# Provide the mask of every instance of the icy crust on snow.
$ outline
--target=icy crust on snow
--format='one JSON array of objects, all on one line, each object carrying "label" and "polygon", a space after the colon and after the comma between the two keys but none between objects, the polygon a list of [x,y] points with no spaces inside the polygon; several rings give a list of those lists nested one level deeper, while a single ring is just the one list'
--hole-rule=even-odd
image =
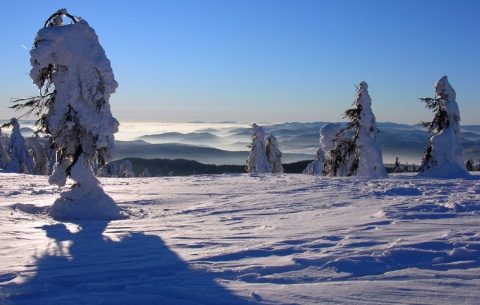
[{"label": "icy crust on snow", "polygon": [[463,159],[463,149],[460,140],[460,114],[458,105],[456,101],[456,93],[448,81],[447,76],[442,76],[434,86],[435,92],[440,99],[439,106],[446,111],[448,123],[442,131],[430,138],[431,151],[430,153],[431,157],[429,161],[423,160],[420,176],[445,178],[456,177],[467,177],[470,175],[465,166]]},{"label": "icy crust on snow", "polygon": [[375,117],[371,108],[372,104],[368,91],[368,87],[367,83],[362,81],[358,88],[355,104],[361,107],[359,124],[360,122],[360,129],[356,143],[360,150],[358,167],[356,175],[358,176],[373,177],[387,177],[388,175],[383,163],[383,159],[380,145],[376,139],[378,131]]},{"label": "icy crust on snow", "polygon": [[[42,87],[41,76],[45,69],[54,66],[56,70],[52,77],[56,92],[55,101],[45,118],[49,132],[57,137],[55,141],[59,149],[69,149],[71,142],[75,141],[79,130],[88,134],[88,136],[81,137],[79,143],[87,156],[94,156],[97,149],[105,148],[102,152],[107,162],[112,160],[117,155],[113,134],[118,131],[118,121],[112,116],[109,103],[110,95],[115,92],[118,85],[114,78],[113,71],[95,32],[84,19],[70,25],[46,27],[38,31],[35,41],[36,46],[30,51],[32,68],[30,74],[36,85],[40,88]],[[59,178],[54,180],[64,184],[64,177],[60,174]],[[68,150],[67,153],[75,153]]]},{"label": "icy crust on snow", "polygon": [[60,223],[43,214],[46,207],[58,193],[58,189],[47,184],[45,177],[0,173],[0,304],[206,304],[213,305],[236,304],[346,304],[478,304],[480,285],[480,184],[478,173],[468,179],[428,179],[396,173],[385,179],[275,174],[201,175],[188,177],[122,178],[101,178],[103,187],[121,207],[130,214],[129,218],[112,221],[76,221]]}]

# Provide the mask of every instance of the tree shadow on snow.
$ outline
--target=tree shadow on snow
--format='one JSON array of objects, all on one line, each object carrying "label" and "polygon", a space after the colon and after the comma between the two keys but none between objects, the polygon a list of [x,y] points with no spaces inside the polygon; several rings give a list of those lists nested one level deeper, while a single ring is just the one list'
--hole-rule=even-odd
[{"label": "tree shadow on snow", "polygon": [[[189,304],[246,304],[250,302],[235,295],[217,283],[213,275],[204,270],[192,268],[171,251],[159,237],[140,233],[132,233],[119,238],[113,235],[116,239],[109,238],[109,234],[103,234],[109,222],[97,221],[82,221],[68,227],[63,223],[43,226],[47,236],[52,240],[45,252],[38,256],[35,264],[36,275],[22,284],[4,286],[0,294],[0,303],[13,304]],[[68,230],[76,225],[79,229]]]}]

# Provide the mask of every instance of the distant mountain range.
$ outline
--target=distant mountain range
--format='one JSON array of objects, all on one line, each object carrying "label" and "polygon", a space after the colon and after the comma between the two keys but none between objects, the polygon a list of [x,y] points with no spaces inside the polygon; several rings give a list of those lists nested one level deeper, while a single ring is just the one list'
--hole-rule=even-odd
[{"label": "distant mountain range", "polygon": [[[116,141],[120,159],[126,158],[163,159],[181,159],[194,160],[205,164],[226,165],[245,165],[249,149],[247,145],[251,143],[251,129],[248,125],[229,121],[225,122],[212,124],[201,122],[193,122],[195,130],[183,133],[176,130],[183,130],[171,128],[167,131],[147,133],[137,133],[128,139],[135,139],[130,141]],[[406,163],[419,165],[429,140],[430,136],[422,126],[384,122],[377,124],[380,131],[378,139],[382,149],[384,163],[390,164],[395,162],[395,158],[399,157],[401,163]],[[282,161],[287,164],[303,160],[313,160],[316,149],[319,145],[319,130],[328,122],[288,122],[279,124],[259,124],[264,128],[266,135],[273,134],[278,140],[283,156]],[[464,150],[464,160],[472,159],[477,163],[480,159],[480,125],[461,125],[461,139]],[[20,121],[23,137],[30,137],[33,132],[32,126],[34,121],[24,121]],[[128,134],[131,130],[125,127],[124,133]],[[9,130],[3,130],[7,135]]]},{"label": "distant mountain range", "polygon": [[[250,127],[234,127],[221,129],[207,128],[188,133],[168,132],[140,136],[137,141],[116,141],[121,158],[129,158],[134,157],[150,159],[154,158],[195,160],[202,163],[219,165],[223,164],[244,165],[248,154],[247,146],[250,142],[251,131]],[[393,163],[398,156],[401,163],[419,164],[427,146],[430,136],[422,126],[391,123],[377,123],[380,131],[378,138],[382,151],[385,163]],[[305,160],[312,160],[316,149],[319,145],[319,129],[328,123],[322,122],[314,122],[308,123],[290,122],[263,126],[267,135],[272,134],[278,139],[284,163],[290,163]],[[472,159],[476,162],[480,160],[480,125],[461,126],[462,132],[461,137],[465,160]]]}]

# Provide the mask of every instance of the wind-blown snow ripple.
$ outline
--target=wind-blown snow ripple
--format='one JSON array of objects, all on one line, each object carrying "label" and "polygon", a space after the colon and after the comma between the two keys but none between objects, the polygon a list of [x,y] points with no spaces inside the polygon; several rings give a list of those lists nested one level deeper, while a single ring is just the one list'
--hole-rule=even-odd
[{"label": "wind-blown snow ripple", "polygon": [[477,176],[471,179],[422,179],[405,175],[392,175],[386,179],[330,178],[301,175],[205,175],[185,177],[102,179],[102,185],[130,218],[110,222],[90,221],[59,223],[38,212],[53,203],[57,193],[50,190],[45,177],[0,173],[1,188],[0,211],[0,302],[19,304],[83,303],[208,304],[447,304],[477,304],[480,288],[480,184]]}]

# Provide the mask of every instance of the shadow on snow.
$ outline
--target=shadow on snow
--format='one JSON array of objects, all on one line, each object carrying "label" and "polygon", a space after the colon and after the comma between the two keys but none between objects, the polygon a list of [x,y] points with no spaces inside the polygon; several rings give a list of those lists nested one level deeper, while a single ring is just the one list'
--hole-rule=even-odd
[{"label": "shadow on snow", "polygon": [[12,284],[4,286],[0,301],[15,304],[58,304],[62,303],[107,304],[248,304],[248,300],[242,299],[218,284],[212,274],[204,270],[190,267],[165,245],[160,237],[138,233],[131,233],[116,240],[111,239],[104,232],[109,222],[95,221],[78,221],[78,232],[71,232],[64,223],[43,226],[42,228],[52,241],[45,253],[38,256],[35,266],[36,275],[22,284]]}]

